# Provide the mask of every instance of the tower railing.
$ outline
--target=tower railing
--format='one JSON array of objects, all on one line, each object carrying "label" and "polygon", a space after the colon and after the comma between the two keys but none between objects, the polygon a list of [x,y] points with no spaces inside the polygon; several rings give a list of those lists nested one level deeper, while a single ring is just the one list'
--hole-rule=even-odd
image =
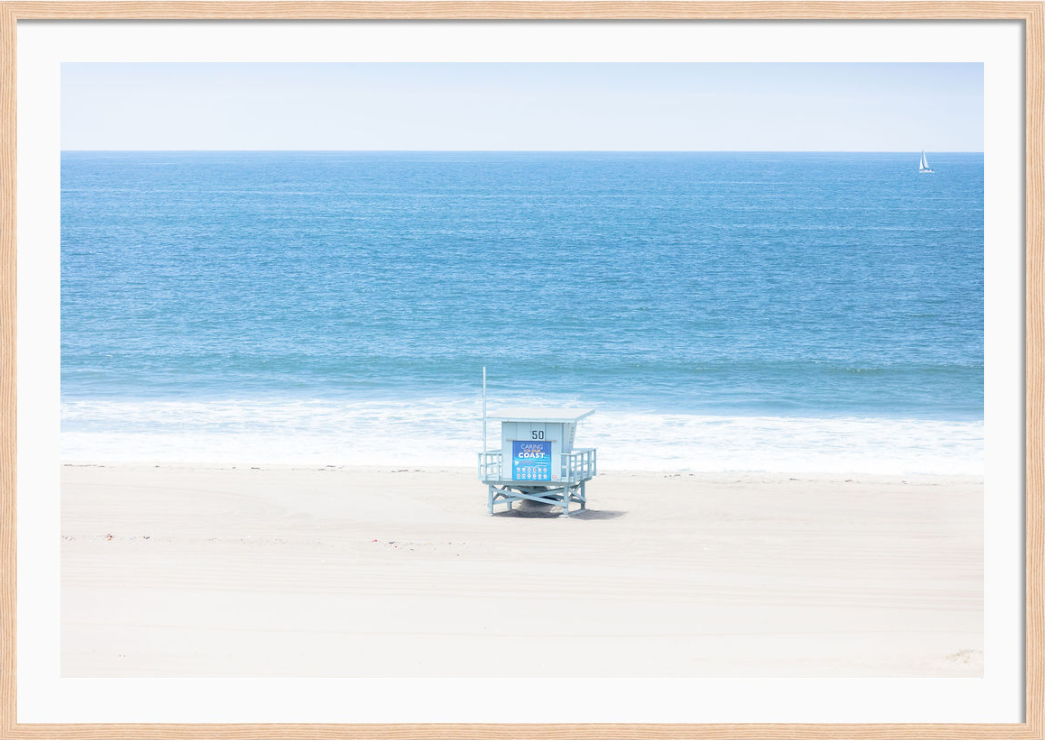
[{"label": "tower railing", "polygon": [[[595,448],[579,448],[567,453],[562,453],[558,479],[550,482],[554,484],[567,484],[585,481],[594,477],[597,473],[597,456]],[[478,479],[484,482],[510,482],[510,478],[503,478],[502,473],[503,453],[499,450],[489,450],[478,454]]]},{"label": "tower railing", "polygon": [[478,453],[478,464],[479,480],[485,482],[499,480],[501,476],[502,454],[501,450],[492,450]]},{"label": "tower railing", "polygon": [[595,448],[578,448],[569,453],[562,453],[562,473],[566,482],[588,480],[596,475],[597,461]]}]

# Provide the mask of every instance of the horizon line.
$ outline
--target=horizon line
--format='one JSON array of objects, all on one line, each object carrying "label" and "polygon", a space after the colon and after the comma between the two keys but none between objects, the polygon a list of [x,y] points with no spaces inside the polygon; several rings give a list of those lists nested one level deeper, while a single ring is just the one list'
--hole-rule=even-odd
[{"label": "horizon line", "polygon": [[589,150],[581,149],[125,149],[60,149],[61,153],[281,153],[484,153],[496,154],[517,153],[579,153],[602,154],[611,153],[630,154],[680,154],[703,153],[743,154],[758,153],[793,154],[909,154],[913,152],[929,151],[938,154],[983,154],[983,150],[806,150],[774,149],[731,150],[723,149],[596,149]]}]

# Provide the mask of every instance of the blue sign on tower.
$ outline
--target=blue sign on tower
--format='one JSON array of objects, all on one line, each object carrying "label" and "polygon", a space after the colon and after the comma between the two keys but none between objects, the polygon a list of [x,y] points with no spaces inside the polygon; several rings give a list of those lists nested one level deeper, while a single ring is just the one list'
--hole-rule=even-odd
[{"label": "blue sign on tower", "polygon": [[512,441],[512,480],[550,481],[552,469],[551,460],[551,441]]}]

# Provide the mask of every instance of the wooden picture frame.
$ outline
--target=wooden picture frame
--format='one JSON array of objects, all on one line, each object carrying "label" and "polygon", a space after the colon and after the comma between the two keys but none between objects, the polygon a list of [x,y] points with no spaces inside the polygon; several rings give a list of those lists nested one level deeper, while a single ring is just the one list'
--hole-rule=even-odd
[{"label": "wooden picture frame", "polygon": [[[681,2],[673,0],[606,1],[462,1],[266,2],[210,1],[129,2],[88,0],[83,2],[0,2],[0,331],[0,738],[345,738],[643,738],[924,738],[1045,739],[1045,435],[1045,372],[1043,332],[1045,320],[1045,5],[1041,2],[801,2],[756,0],[748,2]],[[16,347],[16,30],[21,20],[220,20],[224,19],[312,20],[419,19],[468,20],[540,19],[661,20],[1016,20],[1025,27],[1025,258],[1026,280],[1025,349],[1025,609],[1025,722],[1014,724],[392,724],[32,724],[19,723],[16,716]]]}]

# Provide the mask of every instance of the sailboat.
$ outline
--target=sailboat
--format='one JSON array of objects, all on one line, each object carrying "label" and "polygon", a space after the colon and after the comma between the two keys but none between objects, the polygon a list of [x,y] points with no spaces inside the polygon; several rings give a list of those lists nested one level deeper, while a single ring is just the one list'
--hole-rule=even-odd
[{"label": "sailboat", "polygon": [[921,154],[921,158],[919,168],[919,173],[932,173],[934,172],[928,165],[924,150],[922,150]]}]

